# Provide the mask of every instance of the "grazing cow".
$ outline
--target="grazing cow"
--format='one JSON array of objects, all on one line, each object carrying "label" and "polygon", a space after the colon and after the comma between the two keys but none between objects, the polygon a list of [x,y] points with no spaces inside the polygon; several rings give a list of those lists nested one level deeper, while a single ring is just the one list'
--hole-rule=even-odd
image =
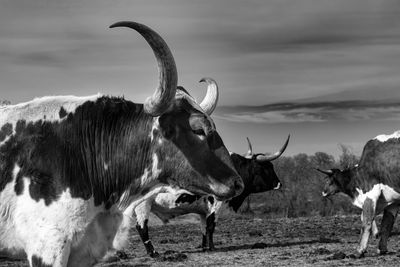
[{"label": "grazing cow", "polygon": [[358,257],[362,257],[366,251],[370,232],[377,236],[378,232],[375,221],[376,215],[384,212],[382,223],[381,237],[378,252],[382,254],[387,253],[387,241],[395,218],[397,214],[398,206],[400,202],[400,130],[390,135],[380,135],[366,143],[360,161],[356,166],[342,170],[337,169],[325,170],[316,169],[327,175],[327,181],[322,194],[325,197],[341,192],[345,194],[351,198],[354,205],[362,209],[361,219],[362,223],[360,244],[355,255]]},{"label": "grazing cow", "polygon": [[213,194],[222,200],[232,198],[243,190],[243,182],[235,170],[231,158],[215,128],[213,121],[189,95],[182,90],[177,90],[177,71],[172,54],[163,39],[155,32],[146,26],[135,22],[119,22],[110,27],[129,27],[140,33],[150,45],[157,59],[159,71],[159,84],[154,94],[142,105],[120,98],[97,95],[89,97],[44,97],[25,103],[0,108],[0,253],[15,257],[26,256],[31,266],[90,266],[102,258],[108,249],[112,247],[112,242],[122,220],[122,211],[134,201],[138,201],[155,191],[162,192],[179,186],[197,194]]},{"label": "grazing cow", "polygon": [[158,194],[137,206],[131,205],[124,213],[124,221],[116,237],[115,244],[122,242],[117,239],[123,240],[128,236],[128,231],[131,227],[132,219],[136,215],[136,228],[144,244],[147,253],[152,257],[158,256],[149,238],[148,229],[148,219],[151,211],[166,224],[172,218],[186,214],[193,213],[200,215],[201,230],[203,235],[202,246],[203,250],[214,250],[213,235],[219,212],[223,204],[226,204],[236,212],[248,196],[253,193],[257,193],[280,188],[281,184],[275,172],[271,161],[277,159],[285,150],[289,141],[289,136],[280,150],[274,154],[267,156],[261,153],[253,154],[251,144],[248,138],[249,150],[245,156],[234,153],[230,153],[235,167],[242,178],[244,183],[244,188],[243,192],[225,203],[217,200],[212,195],[200,197],[181,190]]}]

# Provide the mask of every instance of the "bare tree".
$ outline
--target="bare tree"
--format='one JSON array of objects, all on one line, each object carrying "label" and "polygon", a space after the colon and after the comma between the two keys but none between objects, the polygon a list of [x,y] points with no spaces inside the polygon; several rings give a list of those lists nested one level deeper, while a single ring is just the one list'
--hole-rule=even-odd
[{"label": "bare tree", "polygon": [[11,101],[7,100],[1,100],[0,98],[0,106],[4,106],[12,104],[11,103]]},{"label": "bare tree", "polygon": [[342,152],[339,158],[339,164],[341,168],[348,168],[353,166],[357,164],[359,160],[359,156],[358,158],[352,151],[352,148],[343,144],[339,144],[339,148],[340,148]]}]

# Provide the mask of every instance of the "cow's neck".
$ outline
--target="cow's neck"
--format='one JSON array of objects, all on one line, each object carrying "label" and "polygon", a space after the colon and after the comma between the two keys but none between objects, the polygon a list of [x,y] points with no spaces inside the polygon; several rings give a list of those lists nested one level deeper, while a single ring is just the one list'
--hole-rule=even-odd
[{"label": "cow's neck", "polygon": [[362,175],[362,171],[357,167],[355,168],[347,169],[343,171],[343,180],[341,181],[343,190],[343,192],[351,198],[353,199],[357,196],[358,192],[360,189],[364,191],[369,190],[369,186],[363,178]]},{"label": "cow's neck", "polygon": [[240,195],[235,197],[228,201],[228,206],[232,208],[235,212],[237,212],[245,200],[250,194],[249,192],[242,192]]},{"label": "cow's neck", "polygon": [[237,154],[233,153],[231,156],[235,168],[241,177],[243,181],[244,185],[244,189],[242,193],[228,201],[228,205],[233,208],[234,211],[237,212],[239,208],[240,208],[244,201],[251,193],[251,188],[252,180],[250,179],[251,175],[250,171],[253,169],[249,167],[249,164],[251,164],[251,161]]},{"label": "cow's neck", "polygon": [[[150,166],[151,170],[152,153],[151,138],[150,134],[153,121],[153,118],[144,113],[142,105],[119,99],[110,99],[106,98],[104,103],[86,107],[83,105],[81,110],[77,110],[72,119],[66,122],[67,139],[76,142],[76,148],[69,151],[69,145],[65,147],[67,157],[65,165],[65,171],[70,179],[82,179],[74,188],[93,195],[96,204],[102,204],[111,205],[118,201],[126,188],[139,188],[141,184],[140,178]],[[76,151],[80,151],[80,155],[75,155]]]}]

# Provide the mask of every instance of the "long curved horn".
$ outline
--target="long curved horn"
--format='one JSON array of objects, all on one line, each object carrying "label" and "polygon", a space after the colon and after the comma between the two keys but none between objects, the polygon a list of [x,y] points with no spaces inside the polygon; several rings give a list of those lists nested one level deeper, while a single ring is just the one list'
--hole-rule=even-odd
[{"label": "long curved horn", "polygon": [[246,154],[243,156],[246,158],[251,158],[253,156],[253,152],[252,145],[248,137],[246,137],[248,145],[248,150]]},{"label": "long curved horn", "polygon": [[153,95],[147,98],[144,104],[144,111],[152,116],[159,116],[168,111],[173,106],[176,90],[178,77],[175,62],[172,53],[167,45],[160,35],[145,25],[139,23],[127,21],[121,21],[111,25],[110,28],[121,27],[127,27],[135,30],[141,34],[153,50],[158,64],[159,76],[159,85]]},{"label": "long curved horn", "polygon": [[318,168],[316,168],[314,169],[326,175],[332,175],[333,173],[333,171],[331,170],[322,170]]},{"label": "long curved horn", "polygon": [[219,96],[219,92],[217,84],[215,80],[211,78],[205,77],[207,78],[203,78],[198,82],[206,82],[208,86],[206,95],[203,100],[200,104],[201,108],[209,115],[213,114],[212,113],[215,109],[216,108]]},{"label": "long curved horn", "polygon": [[287,139],[281,149],[272,155],[267,156],[264,154],[257,155],[256,160],[259,161],[263,162],[268,161],[272,161],[280,157],[287,147],[288,143],[289,143],[290,135],[288,135]]}]

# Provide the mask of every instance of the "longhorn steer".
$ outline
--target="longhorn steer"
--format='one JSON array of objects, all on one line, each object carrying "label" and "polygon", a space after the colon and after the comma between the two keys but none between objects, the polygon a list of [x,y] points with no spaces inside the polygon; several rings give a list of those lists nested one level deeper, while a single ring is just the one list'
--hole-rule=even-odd
[{"label": "longhorn steer", "polygon": [[[202,246],[204,250],[208,248],[214,251],[213,234],[220,210],[224,203],[215,199],[212,195],[201,197],[189,194],[181,190],[179,191],[172,191],[155,195],[151,198],[137,206],[131,205],[124,213],[123,227],[119,231],[113,244],[118,244],[120,239],[125,239],[133,221],[132,218],[136,216],[137,223],[136,227],[148,254],[152,257],[158,256],[149,238],[148,229],[148,219],[151,212],[159,218],[165,223],[175,217],[191,213],[199,214],[200,219],[202,235]],[[289,141],[289,136],[281,149],[273,155],[267,156],[264,154],[253,154],[251,144],[248,138],[249,150],[245,156],[240,155],[235,153],[231,153],[231,158],[237,171],[242,178],[244,183],[244,188],[243,192],[225,203],[236,212],[248,196],[253,193],[257,193],[280,188],[281,184],[275,172],[271,161],[278,158],[285,150]]]},{"label": "longhorn steer", "polygon": [[154,95],[141,105],[121,98],[96,95],[89,97],[44,97],[25,103],[0,108],[0,252],[12,256],[27,256],[30,266],[91,266],[101,258],[109,248],[122,219],[122,211],[133,202],[145,197],[153,190],[161,192],[177,186],[198,194],[214,194],[222,200],[234,197],[242,191],[243,183],[234,168],[231,158],[215,128],[213,121],[191,97],[182,90],[177,90],[177,72],[172,54],[163,39],[155,32],[146,26],[133,22],[119,22],[110,27],[129,27],[139,32],[152,47],[158,63],[160,81]]},{"label": "longhorn steer", "polygon": [[376,215],[384,212],[382,223],[381,236],[378,252],[382,254],[387,253],[387,241],[395,219],[400,201],[400,130],[390,135],[380,135],[366,143],[359,164],[353,167],[342,170],[337,169],[325,170],[316,169],[327,175],[327,181],[322,194],[325,197],[341,192],[345,194],[351,198],[354,205],[362,209],[361,219],[362,223],[360,243],[355,256],[362,257],[366,251],[370,233],[378,234],[375,219]]}]

